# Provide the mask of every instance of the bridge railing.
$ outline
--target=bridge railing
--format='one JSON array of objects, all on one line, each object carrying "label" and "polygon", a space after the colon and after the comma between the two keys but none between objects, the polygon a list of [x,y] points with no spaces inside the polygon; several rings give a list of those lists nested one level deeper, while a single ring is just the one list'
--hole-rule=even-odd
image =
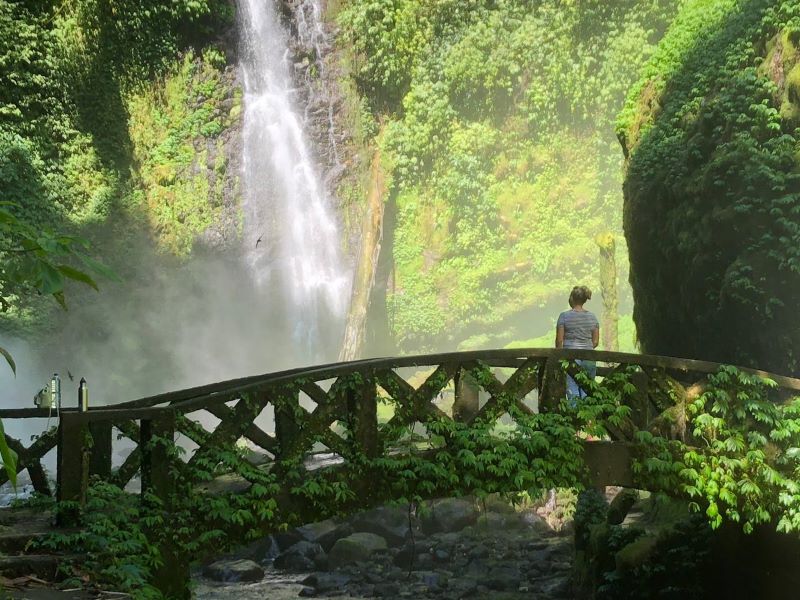
[{"label": "bridge railing", "polygon": [[[344,463],[358,456],[373,457],[401,445],[410,425],[443,418],[466,424],[482,419],[499,420],[511,410],[523,414],[561,410],[567,375],[580,372],[575,360],[597,360],[599,385],[612,381],[615,373],[625,373],[633,389],[618,398],[631,409],[630,427],[609,428],[610,441],[585,443],[585,459],[594,483],[632,485],[627,445],[636,429],[662,428],[661,435],[680,435],[663,426],[663,413],[672,406],[703,392],[709,375],[718,371],[719,363],[655,356],[582,350],[512,349],[373,359],[290,370],[211,384],[79,412],[63,409],[57,431],[49,430],[27,447],[7,437],[20,456],[19,469],[28,469],[36,489],[47,494],[49,490],[40,458],[57,446],[57,487],[60,500],[84,500],[89,478],[95,475],[124,487],[140,474],[142,488],[167,498],[173,482],[165,449],[150,442],[156,437],[185,438],[197,447],[186,461],[192,467],[221,448],[232,448],[242,437],[273,469],[300,464],[307,454],[324,449]],[[759,371],[741,369],[775,381],[774,400],[780,402],[800,394],[800,380]],[[134,447],[119,467],[112,470],[111,461],[115,431]],[[0,419],[47,417],[47,412],[39,409],[0,409]]]}]

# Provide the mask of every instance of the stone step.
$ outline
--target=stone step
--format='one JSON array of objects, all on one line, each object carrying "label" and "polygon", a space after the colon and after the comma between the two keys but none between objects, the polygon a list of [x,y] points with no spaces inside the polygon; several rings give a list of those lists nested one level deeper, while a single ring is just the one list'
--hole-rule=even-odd
[{"label": "stone step", "polygon": [[22,554],[30,550],[33,543],[42,540],[46,536],[46,532],[29,533],[31,532],[9,532],[7,533],[0,533],[0,555],[10,555],[10,556]]},{"label": "stone step", "polygon": [[59,572],[58,567],[81,561],[81,555],[30,554],[27,555],[7,556],[0,556],[0,575],[10,579],[28,575],[32,575],[45,581],[58,581],[64,578],[64,573]]}]

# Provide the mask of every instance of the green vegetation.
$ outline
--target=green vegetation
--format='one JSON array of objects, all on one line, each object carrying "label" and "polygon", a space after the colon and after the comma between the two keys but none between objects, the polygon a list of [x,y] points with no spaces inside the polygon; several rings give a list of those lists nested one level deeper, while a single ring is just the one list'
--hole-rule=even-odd
[{"label": "green vegetation", "polygon": [[[0,175],[3,186],[3,200],[13,202],[12,214],[35,227],[52,227],[96,241],[104,256],[112,264],[128,262],[130,240],[143,232],[152,234],[160,249],[185,256],[198,234],[208,227],[221,206],[227,162],[223,136],[237,119],[238,104],[230,83],[233,76],[224,52],[210,41],[232,23],[232,6],[223,0],[183,0],[167,3],[151,0],[145,2],[80,0],[65,3],[45,0],[5,2],[0,5]],[[36,319],[47,319],[46,310],[36,315]]]},{"label": "green vegetation", "polygon": [[[676,1],[523,2],[514,0],[458,2],[451,0],[370,0],[347,3],[338,16],[344,40],[354,53],[351,74],[373,120],[384,124],[379,142],[398,213],[393,242],[394,275],[387,303],[391,327],[401,349],[425,350],[442,347],[500,345],[544,333],[544,325],[577,280],[596,288],[598,274],[595,235],[603,231],[621,232],[621,158],[612,125],[626,94],[675,10]],[[488,330],[494,333],[483,338],[470,337]],[[621,280],[628,271],[622,259]]]},{"label": "green vegetation", "polygon": [[[58,234],[48,229],[34,227],[15,216],[10,210],[21,208],[10,202],[0,202],[0,313],[6,313],[23,298],[35,294],[54,298],[62,307],[66,308],[64,289],[66,280],[72,280],[99,289],[93,276],[100,275],[113,279],[117,276],[103,265],[87,255],[88,245],[86,240],[75,236]],[[9,447],[0,420],[0,459],[12,485],[16,485],[17,459],[16,453]],[[0,353],[16,375],[16,364],[11,354],[1,346]],[[81,268],[74,267],[76,263],[81,264]]]},{"label": "green vegetation", "polygon": [[[167,4],[154,0],[145,2],[80,0],[68,2],[22,0],[0,3],[0,268],[0,316],[5,330],[49,322],[55,304],[44,301],[53,296],[63,307],[65,282],[71,280],[97,288],[93,276],[114,274],[88,255],[88,240],[95,241],[106,262],[125,266],[129,261],[128,244],[140,231],[151,231],[162,248],[183,255],[190,249],[195,237],[208,226],[222,201],[222,183],[227,162],[221,139],[237,117],[225,54],[208,44],[212,34],[231,24],[231,5],[221,0],[183,0]],[[13,456],[0,435],[0,451],[6,469],[13,472]],[[14,369],[13,357],[0,347],[0,353]]]},{"label": "green vegetation", "polygon": [[637,328],[644,352],[695,357],[800,374],[800,326],[793,301],[800,289],[800,179],[798,169],[800,96],[797,91],[800,32],[800,2],[772,2],[764,0],[694,0],[685,5],[631,94],[617,126],[628,157],[625,185],[625,231],[629,246]]},{"label": "green vegetation", "polygon": [[147,216],[161,247],[182,257],[191,251],[197,235],[217,222],[225,200],[223,191],[230,148],[225,147],[226,138],[222,135],[227,128],[235,126],[240,112],[240,96],[234,94],[231,74],[225,72],[226,57],[216,48],[207,48],[200,56],[188,50],[179,64],[159,81],[131,95],[128,101],[129,125],[134,160],[139,166],[134,175],[137,193],[133,194],[134,207]]},{"label": "green vegetation", "polygon": [[690,506],[695,511],[704,511],[712,527],[717,529],[725,520],[741,524],[745,533],[750,533],[755,525],[773,523],[778,531],[789,532],[800,530],[800,397],[779,405],[769,395],[774,383],[741,372],[731,367],[724,367],[709,379],[710,385],[698,398],[686,405],[688,443],[674,441],[670,442],[646,432],[640,432],[639,439],[654,450],[639,466],[641,472],[659,482],[659,488],[666,490],[679,490],[693,500]]}]

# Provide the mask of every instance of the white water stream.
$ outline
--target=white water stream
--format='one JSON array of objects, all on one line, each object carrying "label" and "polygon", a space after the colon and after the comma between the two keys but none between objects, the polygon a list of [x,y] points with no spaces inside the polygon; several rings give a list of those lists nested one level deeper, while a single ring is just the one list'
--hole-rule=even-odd
[{"label": "white water stream", "polygon": [[[340,236],[329,193],[325,186],[304,131],[303,113],[298,109],[292,74],[293,65],[287,32],[281,23],[275,0],[239,0],[241,67],[244,79],[244,148],[243,198],[245,258],[258,287],[264,296],[265,307],[274,317],[273,322],[286,327],[294,362],[308,364],[334,358],[338,351],[349,299],[350,274],[342,259],[339,244]],[[299,29],[318,49],[319,9],[302,12],[313,21],[301,23]]]}]

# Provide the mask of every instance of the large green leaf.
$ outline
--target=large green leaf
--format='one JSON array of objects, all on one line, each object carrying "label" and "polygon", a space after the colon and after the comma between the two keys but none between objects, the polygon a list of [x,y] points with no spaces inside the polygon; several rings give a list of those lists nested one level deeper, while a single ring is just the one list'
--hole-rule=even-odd
[{"label": "large green leaf", "polygon": [[47,295],[58,293],[63,290],[63,278],[58,269],[47,263],[42,262],[39,266],[40,288],[40,293]]},{"label": "large green leaf", "polygon": [[17,482],[17,455],[12,449],[8,447],[2,422],[0,420],[0,458],[2,458],[3,465],[8,475],[9,480],[16,489]]},{"label": "large green leaf", "polygon": [[78,254],[80,259],[90,270],[107,278],[113,281],[119,282],[121,279],[117,273],[102,263],[82,254]]},{"label": "large green leaf", "polygon": [[0,353],[5,359],[11,368],[16,376],[16,365],[14,360],[10,353],[6,350],[0,346]]},{"label": "large green leaf", "polygon": [[99,289],[97,283],[86,273],[78,270],[66,265],[61,265],[57,268],[65,277],[84,283],[97,290]]}]

